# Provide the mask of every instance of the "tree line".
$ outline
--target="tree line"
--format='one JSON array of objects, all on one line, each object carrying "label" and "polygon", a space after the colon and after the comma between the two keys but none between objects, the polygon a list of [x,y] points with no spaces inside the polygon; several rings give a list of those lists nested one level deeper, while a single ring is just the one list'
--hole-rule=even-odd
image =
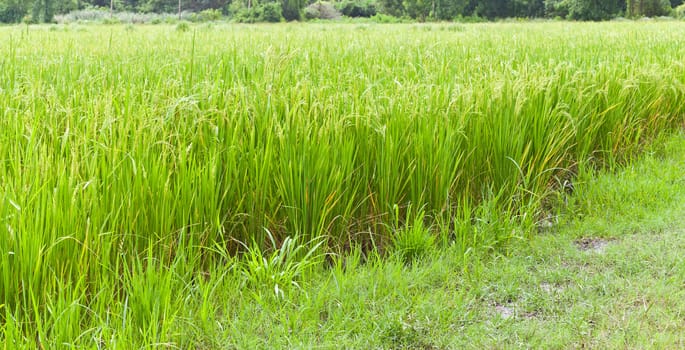
[{"label": "tree line", "polygon": [[[433,20],[452,20],[462,18],[475,18],[491,20],[501,18],[561,18],[575,20],[607,20],[618,16],[633,17],[649,17],[669,15],[672,9],[683,4],[684,0],[336,0],[330,3],[340,9],[347,9],[344,15],[367,17],[379,14],[422,21]],[[210,10],[218,11],[229,16],[252,11],[275,9],[286,20],[300,20],[305,7],[314,3],[321,3],[321,0],[0,0],[0,22],[10,23],[23,21],[40,22],[51,22],[55,15],[90,8],[110,8],[114,11],[153,13],[198,12]]]}]

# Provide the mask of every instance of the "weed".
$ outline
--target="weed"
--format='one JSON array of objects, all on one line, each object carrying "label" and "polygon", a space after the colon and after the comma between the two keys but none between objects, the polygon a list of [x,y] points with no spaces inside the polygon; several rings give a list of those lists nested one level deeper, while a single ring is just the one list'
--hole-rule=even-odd
[{"label": "weed", "polygon": [[[407,218],[414,218],[408,220],[404,227],[400,227],[396,218],[395,232],[392,238],[392,247],[394,252],[407,264],[414,262],[423,257],[427,256],[435,247],[435,236],[429,229],[424,226],[424,222],[426,219],[424,211],[419,211],[412,216],[411,209],[408,209]],[[399,215],[399,208],[395,206],[396,217]]]}]

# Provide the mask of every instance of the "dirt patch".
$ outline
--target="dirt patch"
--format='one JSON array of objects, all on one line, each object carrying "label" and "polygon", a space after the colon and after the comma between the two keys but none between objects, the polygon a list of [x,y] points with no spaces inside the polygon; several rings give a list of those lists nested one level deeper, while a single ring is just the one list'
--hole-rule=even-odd
[{"label": "dirt patch", "polygon": [[575,246],[581,251],[596,253],[600,254],[604,252],[609,245],[612,240],[601,238],[581,238],[574,242]]},{"label": "dirt patch", "polygon": [[542,282],[539,286],[540,289],[545,292],[549,294],[558,293],[562,293],[565,289],[565,287],[561,285],[557,284]]},{"label": "dirt patch", "polygon": [[534,318],[538,316],[538,312],[517,312],[514,304],[501,304],[497,303],[499,304],[495,304],[494,309],[495,312],[502,320],[518,318],[530,319]]},{"label": "dirt patch", "polygon": [[514,317],[514,309],[510,307],[505,305],[497,304],[495,307],[495,312],[503,319],[508,319]]}]

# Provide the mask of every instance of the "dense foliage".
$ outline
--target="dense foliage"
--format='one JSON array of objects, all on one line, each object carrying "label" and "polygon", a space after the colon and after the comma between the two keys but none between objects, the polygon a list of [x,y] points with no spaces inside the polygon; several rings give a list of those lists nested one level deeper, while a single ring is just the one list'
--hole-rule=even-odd
[{"label": "dense foliage", "polygon": [[[451,20],[463,18],[481,18],[485,19],[510,18],[565,18],[575,20],[604,20],[619,16],[634,17],[649,17],[675,14],[672,9],[682,4],[684,0],[340,0],[332,4],[347,17],[369,17],[377,14],[409,18],[422,21],[429,20]],[[304,16],[306,7],[317,2],[317,0],[0,0],[0,22],[19,22],[23,20],[37,22],[51,22],[55,14],[63,14],[71,11],[89,8],[104,8],[120,11],[152,13],[200,12],[206,10],[218,10],[241,21],[301,20]],[[274,9],[281,11],[277,16],[271,15]],[[307,17],[316,18],[311,12]]]}]

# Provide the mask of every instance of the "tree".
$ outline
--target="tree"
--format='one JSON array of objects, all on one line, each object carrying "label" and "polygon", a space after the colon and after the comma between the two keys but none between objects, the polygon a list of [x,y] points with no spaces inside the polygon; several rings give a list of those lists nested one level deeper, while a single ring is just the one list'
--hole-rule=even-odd
[{"label": "tree", "polygon": [[431,13],[430,17],[437,20],[451,20],[458,16],[461,16],[465,15],[465,9],[468,4],[468,0],[432,0],[431,9]]},{"label": "tree", "polygon": [[0,0],[0,22],[7,23],[16,23],[21,21],[28,13],[28,7],[26,2],[22,0]]},{"label": "tree", "polygon": [[567,0],[544,0],[545,8],[545,16],[549,18],[567,18],[569,11],[569,5]]},{"label": "tree", "polygon": [[625,8],[625,0],[544,0],[544,11],[546,16],[551,18],[558,17],[576,20],[589,21],[595,21],[611,19],[617,16],[623,12]]},{"label": "tree", "polygon": [[402,7],[408,17],[422,21],[427,19],[438,20],[451,20],[460,15],[464,15],[464,10],[468,3],[468,0],[403,0]]},{"label": "tree", "polygon": [[36,0],[33,2],[32,15],[32,20],[37,23],[41,22],[45,22],[45,23],[53,21],[54,14],[53,1],[51,0]]},{"label": "tree", "polygon": [[514,0],[512,4],[512,16],[519,18],[529,18],[544,17],[545,13],[545,5],[544,0]]},{"label": "tree", "polygon": [[478,16],[483,17],[490,19],[499,18],[506,18],[513,17],[513,1],[509,0],[479,0],[477,4],[475,9]]},{"label": "tree", "polygon": [[403,0],[403,6],[408,16],[414,19],[418,19],[420,21],[425,21],[430,15],[433,1],[429,0]]},{"label": "tree", "polygon": [[668,0],[627,0],[626,8],[626,12],[629,17],[643,17],[641,16],[652,17],[663,16],[668,15],[671,9],[671,2]]},{"label": "tree", "polygon": [[301,0],[280,0],[282,11],[283,18],[288,21],[301,20],[301,10],[306,6],[305,1]]},{"label": "tree", "polygon": [[139,10],[143,12],[164,13],[173,13],[177,12],[178,8],[178,0],[146,0],[139,6]]},{"label": "tree", "polygon": [[622,0],[574,0],[568,1],[569,5],[569,9],[568,18],[576,20],[586,20],[595,21],[606,20],[614,17],[621,12],[623,5]]},{"label": "tree", "polygon": [[406,11],[402,0],[378,0],[380,7],[382,13],[390,15],[396,17],[401,17],[406,15]]}]

